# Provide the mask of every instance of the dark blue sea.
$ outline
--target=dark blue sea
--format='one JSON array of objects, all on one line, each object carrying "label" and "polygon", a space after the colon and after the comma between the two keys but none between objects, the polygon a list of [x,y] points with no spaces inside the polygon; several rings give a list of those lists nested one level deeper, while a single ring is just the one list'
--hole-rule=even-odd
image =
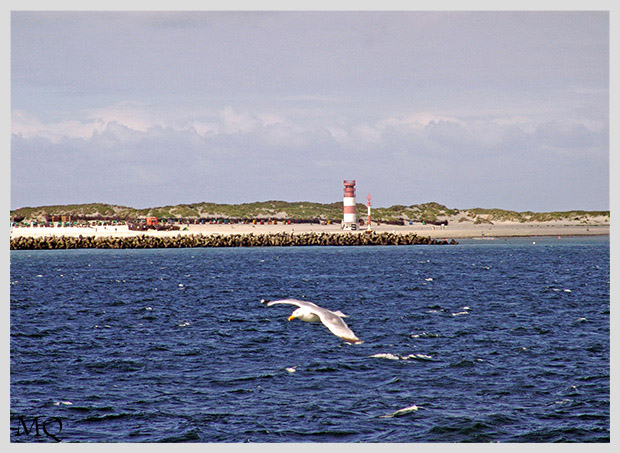
[{"label": "dark blue sea", "polygon": [[[610,442],[610,249],[608,236],[584,238],[525,238],[463,241],[453,246],[320,247],[277,248],[11,251],[10,256],[10,405],[12,442],[399,442]],[[348,315],[347,324],[364,343],[351,346],[330,333],[323,325],[287,319],[295,307],[282,305],[265,307],[260,300],[302,298]]]}]

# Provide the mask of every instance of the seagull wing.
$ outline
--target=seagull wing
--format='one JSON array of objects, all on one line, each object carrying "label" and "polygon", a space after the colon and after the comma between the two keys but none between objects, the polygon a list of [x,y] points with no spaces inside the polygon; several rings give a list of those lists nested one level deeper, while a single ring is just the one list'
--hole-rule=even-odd
[{"label": "seagull wing", "polygon": [[284,300],[264,301],[260,302],[268,306],[278,304],[282,304],[295,305],[299,307],[306,307],[314,311],[322,309],[322,308],[311,302],[298,300],[294,299],[282,299]]},{"label": "seagull wing", "polygon": [[335,335],[350,343],[362,344],[362,342],[353,332],[342,319],[342,318],[329,310],[320,308],[317,313],[322,323]]}]

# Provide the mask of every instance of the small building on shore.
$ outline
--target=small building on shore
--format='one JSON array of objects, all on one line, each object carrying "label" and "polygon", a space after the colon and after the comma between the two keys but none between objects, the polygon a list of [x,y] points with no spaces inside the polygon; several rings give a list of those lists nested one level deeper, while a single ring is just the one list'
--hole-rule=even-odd
[{"label": "small building on shore", "polygon": [[158,218],[156,217],[146,217],[146,225],[149,226],[154,226],[158,225]]}]

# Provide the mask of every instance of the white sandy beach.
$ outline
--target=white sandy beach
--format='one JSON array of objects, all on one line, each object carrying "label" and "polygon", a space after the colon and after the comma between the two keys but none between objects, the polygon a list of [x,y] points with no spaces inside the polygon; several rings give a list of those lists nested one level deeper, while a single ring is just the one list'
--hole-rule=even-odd
[{"label": "white sandy beach", "polygon": [[[593,235],[609,235],[610,231],[609,223],[603,220],[584,223],[567,221],[518,223],[512,222],[497,222],[492,225],[467,222],[452,223],[446,226],[419,225],[372,225],[372,231],[378,232],[409,233],[416,233],[420,236],[441,239],[511,237]],[[176,231],[130,231],[126,225],[87,227],[11,227],[11,238],[23,236],[41,237],[46,236],[102,236],[121,237],[146,235],[155,236],[170,236],[200,234],[258,234],[323,232],[342,233],[341,225],[297,224],[285,225],[219,224],[193,225],[189,224]]]}]

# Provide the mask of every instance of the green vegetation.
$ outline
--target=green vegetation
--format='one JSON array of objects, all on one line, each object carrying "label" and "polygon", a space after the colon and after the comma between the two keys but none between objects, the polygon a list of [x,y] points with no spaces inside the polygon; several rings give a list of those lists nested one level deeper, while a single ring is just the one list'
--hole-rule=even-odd
[{"label": "green vegetation", "polygon": [[450,209],[445,206],[435,202],[431,202],[422,204],[407,206],[397,205],[387,208],[377,208],[372,211],[373,218],[382,219],[386,221],[394,220],[392,221],[437,222],[449,218],[458,214],[460,210],[454,209]]},{"label": "green vegetation", "polygon": [[476,217],[473,223],[476,225],[485,224],[493,224],[493,222],[487,218],[483,217]]},{"label": "green vegetation", "polygon": [[501,221],[524,222],[527,220],[526,213],[522,213],[500,209],[489,209],[475,208],[468,210],[469,215],[477,219],[484,219],[489,222],[496,221]]},{"label": "green vegetation", "polygon": [[[343,217],[343,204],[339,202],[325,204],[305,201],[291,202],[268,200],[270,201],[236,204],[219,204],[205,202],[139,209],[123,206],[98,203],[28,207],[17,209],[10,212],[11,221],[44,221],[53,216],[70,216],[74,219],[111,220],[126,220],[143,218],[150,216],[167,219],[226,219],[267,219],[324,220],[341,221]],[[594,217],[606,217],[609,222],[610,211],[569,211],[540,213],[478,208],[461,210],[448,208],[436,202],[414,205],[395,205],[388,207],[372,207],[372,219],[383,223],[426,222],[456,221],[455,217],[460,216],[458,222],[490,223],[503,221],[520,222],[572,221],[587,222]],[[363,203],[357,203],[358,218],[365,219],[366,207]]]},{"label": "green vegetation", "polygon": [[579,221],[586,222],[589,218],[596,217],[610,217],[610,211],[561,211],[555,212],[535,213],[530,211],[520,212],[511,211],[500,209],[490,209],[474,208],[466,211],[468,215],[480,219],[485,219],[479,221],[499,222],[503,221],[524,223],[525,222],[540,222],[563,221]]}]

